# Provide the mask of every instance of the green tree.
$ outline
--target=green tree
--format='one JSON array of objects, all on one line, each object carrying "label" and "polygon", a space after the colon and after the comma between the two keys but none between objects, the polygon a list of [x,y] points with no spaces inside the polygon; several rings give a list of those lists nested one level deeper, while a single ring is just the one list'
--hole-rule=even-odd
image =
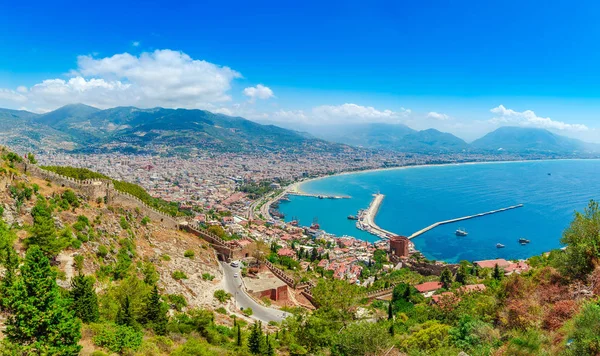
[{"label": "green tree", "polygon": [[574,278],[583,278],[593,270],[596,263],[600,257],[600,209],[597,201],[591,200],[588,206],[583,213],[576,212],[574,219],[565,231],[560,242],[567,245],[564,255],[559,261],[559,268],[564,275]]},{"label": "green tree", "polygon": [[503,272],[500,267],[499,267],[497,263],[494,268],[493,274],[493,278],[497,280],[501,280],[503,276]]},{"label": "green tree", "polygon": [[388,320],[392,320],[393,318],[393,304],[391,301],[388,305]]},{"label": "green tree", "polygon": [[600,305],[593,302],[588,302],[582,309],[580,313],[574,318],[574,323],[570,337],[572,343],[567,351],[567,354],[572,355],[596,355],[600,354],[600,333],[598,332],[600,329]]},{"label": "green tree", "polygon": [[388,349],[391,343],[391,337],[386,327],[385,323],[373,323],[364,321],[351,324],[337,334],[335,343],[333,347],[334,352],[331,354],[346,355],[382,355],[384,350]]},{"label": "green tree", "polygon": [[275,356],[275,351],[271,342],[269,339],[269,335],[267,333],[266,338],[266,342],[265,340],[266,346],[265,355],[268,356]]},{"label": "green tree", "polygon": [[137,323],[134,316],[133,308],[131,304],[130,297],[126,295],[122,304],[121,304],[117,313],[116,322],[118,324],[132,327],[137,328]]},{"label": "green tree", "polygon": [[29,162],[29,163],[33,164],[37,164],[37,161],[33,153],[29,152],[28,154],[27,152],[27,158]]},{"label": "green tree", "polygon": [[241,347],[242,345],[242,343],[241,328],[239,324],[237,326],[237,338],[236,343],[238,347]]},{"label": "green tree", "polygon": [[71,290],[69,291],[69,295],[72,300],[71,308],[74,310],[76,316],[86,323],[96,322],[99,318],[98,299],[94,287],[94,279],[90,276],[86,276],[80,273],[72,278],[71,283]]},{"label": "green tree", "polygon": [[248,348],[251,353],[257,355],[261,354],[263,347],[264,338],[262,328],[262,323],[259,321],[253,324],[248,340]]},{"label": "green tree", "polygon": [[81,334],[81,323],[70,309],[65,299],[61,298],[56,280],[56,274],[52,269],[48,259],[39,247],[33,246],[27,252],[24,263],[20,269],[20,276],[15,282],[11,289],[8,304],[9,315],[5,334],[7,342],[17,348],[21,353],[28,354],[51,355],[77,355],[81,348],[78,344]]},{"label": "green tree", "polygon": [[37,245],[44,253],[48,257],[52,258],[58,254],[69,242],[64,239],[58,239],[54,221],[51,214],[51,210],[48,206],[46,202],[42,200],[38,200],[37,204],[32,210],[31,214],[33,218],[33,225],[31,230],[32,234],[26,241],[27,246]]},{"label": "green tree", "polygon": [[144,321],[151,326],[154,331],[157,335],[165,335],[167,330],[166,331],[166,327],[168,320],[167,314],[167,310],[161,300],[160,294],[159,293],[158,288],[155,284],[152,290],[147,299],[144,317]]},{"label": "green tree", "polygon": [[5,273],[3,278],[0,284],[0,306],[5,312],[9,306],[11,289],[13,286],[17,278],[16,273],[18,268],[19,262],[19,258],[17,254],[12,245],[5,245],[4,248],[5,252],[4,257],[5,255],[3,264],[5,268]]},{"label": "green tree", "polygon": [[441,273],[440,277],[440,281],[442,284],[443,288],[448,289],[451,287],[453,280],[451,271],[446,267]]},{"label": "green tree", "polygon": [[464,261],[461,261],[460,265],[456,273],[455,280],[461,284],[465,285],[467,282],[467,277],[469,274],[469,269],[468,262]]}]

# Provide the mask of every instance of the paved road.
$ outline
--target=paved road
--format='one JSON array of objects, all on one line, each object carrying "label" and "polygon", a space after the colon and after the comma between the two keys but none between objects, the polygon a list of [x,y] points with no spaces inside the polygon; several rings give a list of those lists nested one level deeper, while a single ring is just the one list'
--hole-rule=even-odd
[{"label": "paved road", "polygon": [[[221,262],[224,272],[224,278],[225,290],[233,296],[237,308],[251,308],[253,312],[252,318],[259,320],[266,323],[270,321],[275,321],[279,322],[291,315],[280,310],[265,307],[254,301],[251,297],[247,295],[242,285],[241,272],[239,268],[235,268],[224,262]],[[234,277],[234,273],[238,273],[238,277]]]}]

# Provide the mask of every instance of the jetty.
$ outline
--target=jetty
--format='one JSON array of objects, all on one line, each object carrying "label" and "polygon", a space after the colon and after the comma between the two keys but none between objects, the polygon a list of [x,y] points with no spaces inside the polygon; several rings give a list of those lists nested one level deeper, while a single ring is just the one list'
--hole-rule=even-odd
[{"label": "jetty", "polygon": [[437,222],[422,229],[408,236],[408,240],[414,238],[441,225],[453,223],[460,221],[467,220],[484,216],[498,213],[506,211],[523,207],[523,204],[515,205],[499,209],[472,215],[457,218],[443,221]]},{"label": "jetty", "polygon": [[292,195],[309,197],[313,197],[321,199],[349,199],[352,197],[345,195],[330,195],[314,194],[296,191],[289,191],[285,193],[288,195]]},{"label": "jetty", "polygon": [[376,224],[374,220],[377,214],[385,195],[381,194],[374,194],[374,198],[370,204],[367,210],[361,211],[358,215],[358,220],[356,223],[356,227],[361,230],[366,231],[372,234],[381,238],[388,239],[392,237],[398,235],[394,233],[387,230],[383,229]]}]

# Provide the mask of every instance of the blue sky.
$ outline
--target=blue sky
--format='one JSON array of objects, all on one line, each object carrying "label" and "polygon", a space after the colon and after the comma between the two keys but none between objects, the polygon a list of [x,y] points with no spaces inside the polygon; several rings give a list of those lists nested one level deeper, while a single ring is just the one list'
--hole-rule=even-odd
[{"label": "blue sky", "polygon": [[0,75],[0,106],[38,111],[50,110],[75,100],[101,107],[121,105],[201,108],[289,126],[370,122],[400,122],[419,129],[433,127],[472,139],[500,125],[542,126],[563,134],[599,142],[597,115],[600,105],[600,26],[596,25],[600,4],[592,1],[461,1],[312,2],[140,1],[108,1],[97,3],[58,1],[1,2],[0,7]]}]

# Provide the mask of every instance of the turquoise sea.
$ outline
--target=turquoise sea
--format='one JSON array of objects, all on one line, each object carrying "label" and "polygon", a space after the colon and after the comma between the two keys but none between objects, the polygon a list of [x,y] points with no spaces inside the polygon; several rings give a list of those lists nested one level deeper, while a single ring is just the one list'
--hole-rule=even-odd
[{"label": "turquoise sea", "polygon": [[[340,236],[347,235],[370,241],[377,241],[377,237],[356,229],[354,222],[346,217],[368,207],[374,193],[381,192],[385,197],[375,221],[382,228],[403,235],[409,235],[435,222],[483,212],[523,203],[525,207],[478,218],[441,226],[413,239],[416,246],[427,258],[451,262],[497,258],[517,259],[528,257],[561,247],[560,238],[572,219],[575,211],[583,211],[590,199],[600,199],[600,160],[549,160],[543,161],[513,162],[435,166],[420,166],[394,170],[384,170],[334,176],[304,183],[301,190],[311,193],[349,195],[353,198],[335,200],[290,196],[291,201],[280,203],[280,211],[285,214],[286,222],[298,217],[301,225],[309,226],[316,217],[323,230]],[[470,233],[465,237],[457,237],[454,233],[460,226]],[[520,236],[529,239],[531,243],[523,246],[518,243]],[[506,245],[503,249],[496,248],[497,242]]]}]

